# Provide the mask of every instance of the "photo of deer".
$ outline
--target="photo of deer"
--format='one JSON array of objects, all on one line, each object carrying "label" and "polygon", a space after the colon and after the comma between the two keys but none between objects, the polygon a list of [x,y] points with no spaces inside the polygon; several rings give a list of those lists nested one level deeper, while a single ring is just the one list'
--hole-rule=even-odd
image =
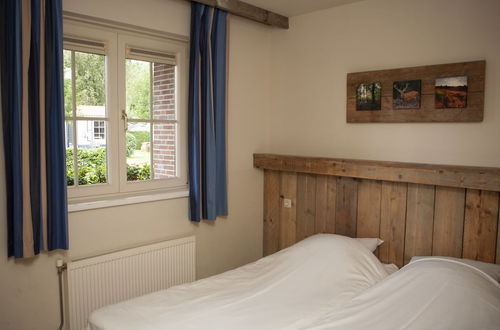
[{"label": "photo of deer", "polygon": [[467,76],[458,76],[456,77],[437,78],[435,84],[435,108],[439,109],[448,108],[467,108]]},{"label": "photo of deer", "polygon": [[381,91],[382,87],[380,82],[372,82],[370,83],[363,83],[359,85],[356,90],[356,111],[365,110],[381,110]]},{"label": "photo of deer", "polygon": [[421,101],[421,80],[410,80],[408,81],[395,81],[393,84],[393,109],[419,109]]}]

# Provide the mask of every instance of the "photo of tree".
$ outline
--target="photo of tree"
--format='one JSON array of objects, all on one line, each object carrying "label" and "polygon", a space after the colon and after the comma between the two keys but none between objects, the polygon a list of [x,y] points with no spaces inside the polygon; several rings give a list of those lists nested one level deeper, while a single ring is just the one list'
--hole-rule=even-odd
[{"label": "photo of tree", "polygon": [[356,90],[356,111],[365,110],[381,110],[381,82],[372,82],[370,83],[363,83],[358,86]]},{"label": "photo of tree", "polygon": [[452,108],[463,108],[467,107],[467,76],[458,76],[456,77],[437,78],[435,82],[435,109]]}]

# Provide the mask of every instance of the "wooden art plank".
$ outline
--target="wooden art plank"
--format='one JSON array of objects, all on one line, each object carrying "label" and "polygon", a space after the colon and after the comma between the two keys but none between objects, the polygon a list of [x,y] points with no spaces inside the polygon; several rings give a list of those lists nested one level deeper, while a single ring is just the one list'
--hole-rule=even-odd
[{"label": "wooden art plank", "polygon": [[266,256],[276,252],[280,249],[279,245],[280,235],[280,210],[281,206],[280,191],[280,172],[266,170],[264,173],[264,231],[263,236],[264,240],[263,245],[263,254]]},{"label": "wooden art plank", "polygon": [[404,265],[404,243],[405,229],[406,211],[407,189],[407,184],[403,183],[383,182],[382,184],[380,234],[380,238],[385,241],[379,248],[379,259],[385,263],[393,263],[400,267]]},{"label": "wooden art plank", "polygon": [[[396,69],[349,73],[347,77],[347,122],[357,123],[366,122],[479,122],[483,120],[485,75],[486,61],[478,61],[433,65]],[[452,77],[467,76],[467,98],[465,108],[455,108],[437,109],[435,103],[435,84],[436,78]],[[420,109],[393,109],[393,82],[398,81],[406,81],[409,80],[421,80],[420,103]],[[362,83],[370,83],[377,82],[381,84],[381,106],[380,110],[362,111],[356,110],[356,89]]]},{"label": "wooden art plank", "polygon": [[316,195],[316,176],[310,174],[298,173],[297,176],[297,217],[296,221],[297,225],[296,234],[296,240],[297,242],[307,237],[311,236],[315,233]]},{"label": "wooden art plank", "polygon": [[445,165],[377,161],[310,157],[268,154],[254,154],[254,167],[273,170],[308,173],[313,174],[376,180],[398,182],[422,184],[441,186],[496,191],[500,191],[500,168]]},{"label": "wooden art plank", "polygon": [[356,237],[357,209],[357,191],[358,183],[355,179],[343,177],[337,180],[336,212],[335,233],[351,237]]},{"label": "wooden art plank", "polygon": [[404,263],[407,264],[413,256],[428,256],[432,254],[434,211],[435,187],[428,185],[408,184],[406,225]]},{"label": "wooden art plank", "polygon": [[328,177],[319,175],[320,176],[316,176],[316,197],[315,214],[315,233],[327,233],[327,228],[326,230],[328,215]]},{"label": "wooden art plank", "polygon": [[[296,242],[296,207],[297,199],[296,201],[297,185],[297,173],[285,173],[284,171],[281,175],[281,180],[280,195],[281,199],[280,216],[280,241],[279,245],[281,250],[282,249],[292,245]],[[285,208],[283,205],[283,199],[291,199],[291,208]]]},{"label": "wooden art plank", "polygon": [[438,187],[437,185],[435,195],[434,224],[433,234],[432,255],[437,256],[447,256],[460,258],[462,256],[463,234],[464,219],[465,197],[465,189],[446,187]]},{"label": "wooden art plank", "polygon": [[491,263],[495,262],[497,231],[499,204],[499,196],[498,192],[485,191],[469,189],[466,194],[464,231],[463,256],[465,258]]},{"label": "wooden art plank", "polygon": [[337,190],[337,184],[338,178],[335,176],[328,176],[327,183],[327,211],[326,228],[326,232],[334,234],[335,233],[336,215]]}]

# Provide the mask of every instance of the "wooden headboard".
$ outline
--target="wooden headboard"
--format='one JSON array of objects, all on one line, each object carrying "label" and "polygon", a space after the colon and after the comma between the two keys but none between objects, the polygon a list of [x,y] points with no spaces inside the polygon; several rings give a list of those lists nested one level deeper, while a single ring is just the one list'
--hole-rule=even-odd
[{"label": "wooden headboard", "polygon": [[[335,233],[352,237],[379,237],[386,242],[375,252],[383,263],[394,263],[401,267],[416,255],[434,255],[460,257],[500,264],[500,237],[499,212],[500,169],[464,166],[455,166],[323,158],[289,156],[269,154],[254,154],[254,167],[264,169],[264,255],[269,255],[316,233]],[[290,209],[284,207],[284,198],[292,201]]]}]

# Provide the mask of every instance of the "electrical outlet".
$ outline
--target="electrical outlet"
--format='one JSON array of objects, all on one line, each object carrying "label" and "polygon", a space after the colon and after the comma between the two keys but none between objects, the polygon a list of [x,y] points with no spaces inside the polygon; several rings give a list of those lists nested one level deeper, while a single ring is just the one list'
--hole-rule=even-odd
[{"label": "electrical outlet", "polygon": [[286,199],[286,197],[283,201],[283,206],[286,208],[290,208],[292,207],[292,203],[291,199]]}]

